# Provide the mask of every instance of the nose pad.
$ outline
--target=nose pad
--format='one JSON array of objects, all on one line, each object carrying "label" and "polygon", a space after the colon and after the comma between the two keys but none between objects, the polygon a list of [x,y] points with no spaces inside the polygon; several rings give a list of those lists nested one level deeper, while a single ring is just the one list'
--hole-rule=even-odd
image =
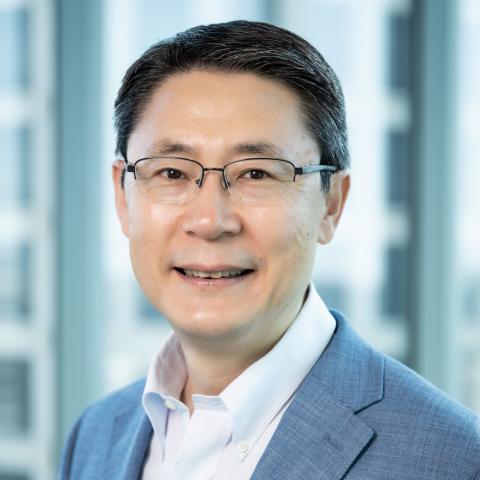
[{"label": "nose pad", "polygon": [[203,170],[199,179],[195,180],[195,183],[198,185],[197,190],[198,191],[199,187],[200,189],[203,183],[204,178],[204,174]]},{"label": "nose pad", "polygon": [[223,179],[222,186],[231,193],[229,189],[230,185],[230,183],[227,178],[225,174],[225,172],[223,172]]}]

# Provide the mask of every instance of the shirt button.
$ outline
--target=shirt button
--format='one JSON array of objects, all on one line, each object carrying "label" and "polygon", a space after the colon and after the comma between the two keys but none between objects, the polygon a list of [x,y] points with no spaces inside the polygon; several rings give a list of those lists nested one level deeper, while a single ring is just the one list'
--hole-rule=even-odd
[{"label": "shirt button", "polygon": [[242,453],[247,451],[248,449],[248,444],[246,442],[242,441],[241,441],[237,443],[237,447],[238,451],[242,452]]},{"label": "shirt button", "polygon": [[171,410],[175,410],[176,408],[175,404],[172,402],[168,400],[164,402],[166,403],[165,404],[167,408]]}]

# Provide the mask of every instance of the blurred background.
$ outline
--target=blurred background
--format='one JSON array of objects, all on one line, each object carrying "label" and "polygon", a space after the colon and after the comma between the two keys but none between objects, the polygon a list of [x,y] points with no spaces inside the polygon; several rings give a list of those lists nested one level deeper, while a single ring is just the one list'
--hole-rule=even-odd
[{"label": "blurred background", "polygon": [[0,0],[0,480],[43,480],[54,479],[61,448],[74,421],[88,403],[145,375],[152,357],[170,327],[148,302],[137,285],[130,265],[127,239],[122,236],[114,210],[110,171],[114,147],[111,109],[124,72],[152,43],[195,25],[239,19],[264,20],[294,31],[316,46],[340,77],[345,91],[351,142],[353,187],[335,242],[319,249],[312,280],[328,306],[342,310],[360,334],[376,347],[410,366],[463,404],[480,414],[480,0],[73,0]]}]

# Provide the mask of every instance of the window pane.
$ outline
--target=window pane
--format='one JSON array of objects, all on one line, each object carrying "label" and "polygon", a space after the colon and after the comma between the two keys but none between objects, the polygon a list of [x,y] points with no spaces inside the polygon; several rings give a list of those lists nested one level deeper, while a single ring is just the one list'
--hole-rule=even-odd
[{"label": "window pane", "polygon": [[0,472],[0,480],[28,480],[28,478],[26,475],[18,474],[12,474],[4,473]]},{"label": "window pane", "polygon": [[406,205],[408,201],[409,163],[409,135],[407,131],[397,131],[389,131],[387,142],[388,176],[388,196],[389,202],[395,205]]},{"label": "window pane", "polygon": [[0,162],[3,171],[0,177],[0,207],[5,207],[17,205],[27,206],[30,196],[30,178],[29,163],[30,137],[28,127],[16,128],[0,129]]},{"label": "window pane", "polygon": [[407,303],[407,254],[406,249],[396,247],[392,247],[387,250],[386,269],[386,275],[384,287],[383,310],[384,315],[398,319],[406,315]]},{"label": "window pane", "polygon": [[28,394],[29,370],[27,363],[24,361],[14,361],[0,360],[0,435],[7,434],[12,434],[25,433],[29,426]]},{"label": "window pane", "polygon": [[0,249],[0,317],[4,320],[10,319],[19,320],[24,319],[30,314],[30,298],[29,289],[30,251],[27,245],[3,245]]},{"label": "window pane", "polygon": [[389,50],[388,54],[389,72],[389,84],[393,89],[408,90],[410,82],[410,17],[404,14],[392,14],[389,19]]},{"label": "window pane", "polygon": [[5,10],[0,10],[0,89],[22,88],[26,87],[28,78],[28,14],[26,9],[9,9]]}]

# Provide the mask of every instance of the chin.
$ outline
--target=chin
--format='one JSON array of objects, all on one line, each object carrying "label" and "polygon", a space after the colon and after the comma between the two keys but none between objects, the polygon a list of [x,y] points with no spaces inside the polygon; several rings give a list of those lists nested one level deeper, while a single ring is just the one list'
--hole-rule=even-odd
[{"label": "chin", "polygon": [[165,315],[169,320],[173,329],[179,333],[192,337],[207,339],[231,338],[244,332],[249,330],[254,322],[245,320],[251,317],[245,311],[241,316],[233,315],[231,309],[222,314],[217,311],[213,312],[210,308],[208,311],[198,311],[192,314],[191,310],[188,314],[173,314],[169,316]]}]

